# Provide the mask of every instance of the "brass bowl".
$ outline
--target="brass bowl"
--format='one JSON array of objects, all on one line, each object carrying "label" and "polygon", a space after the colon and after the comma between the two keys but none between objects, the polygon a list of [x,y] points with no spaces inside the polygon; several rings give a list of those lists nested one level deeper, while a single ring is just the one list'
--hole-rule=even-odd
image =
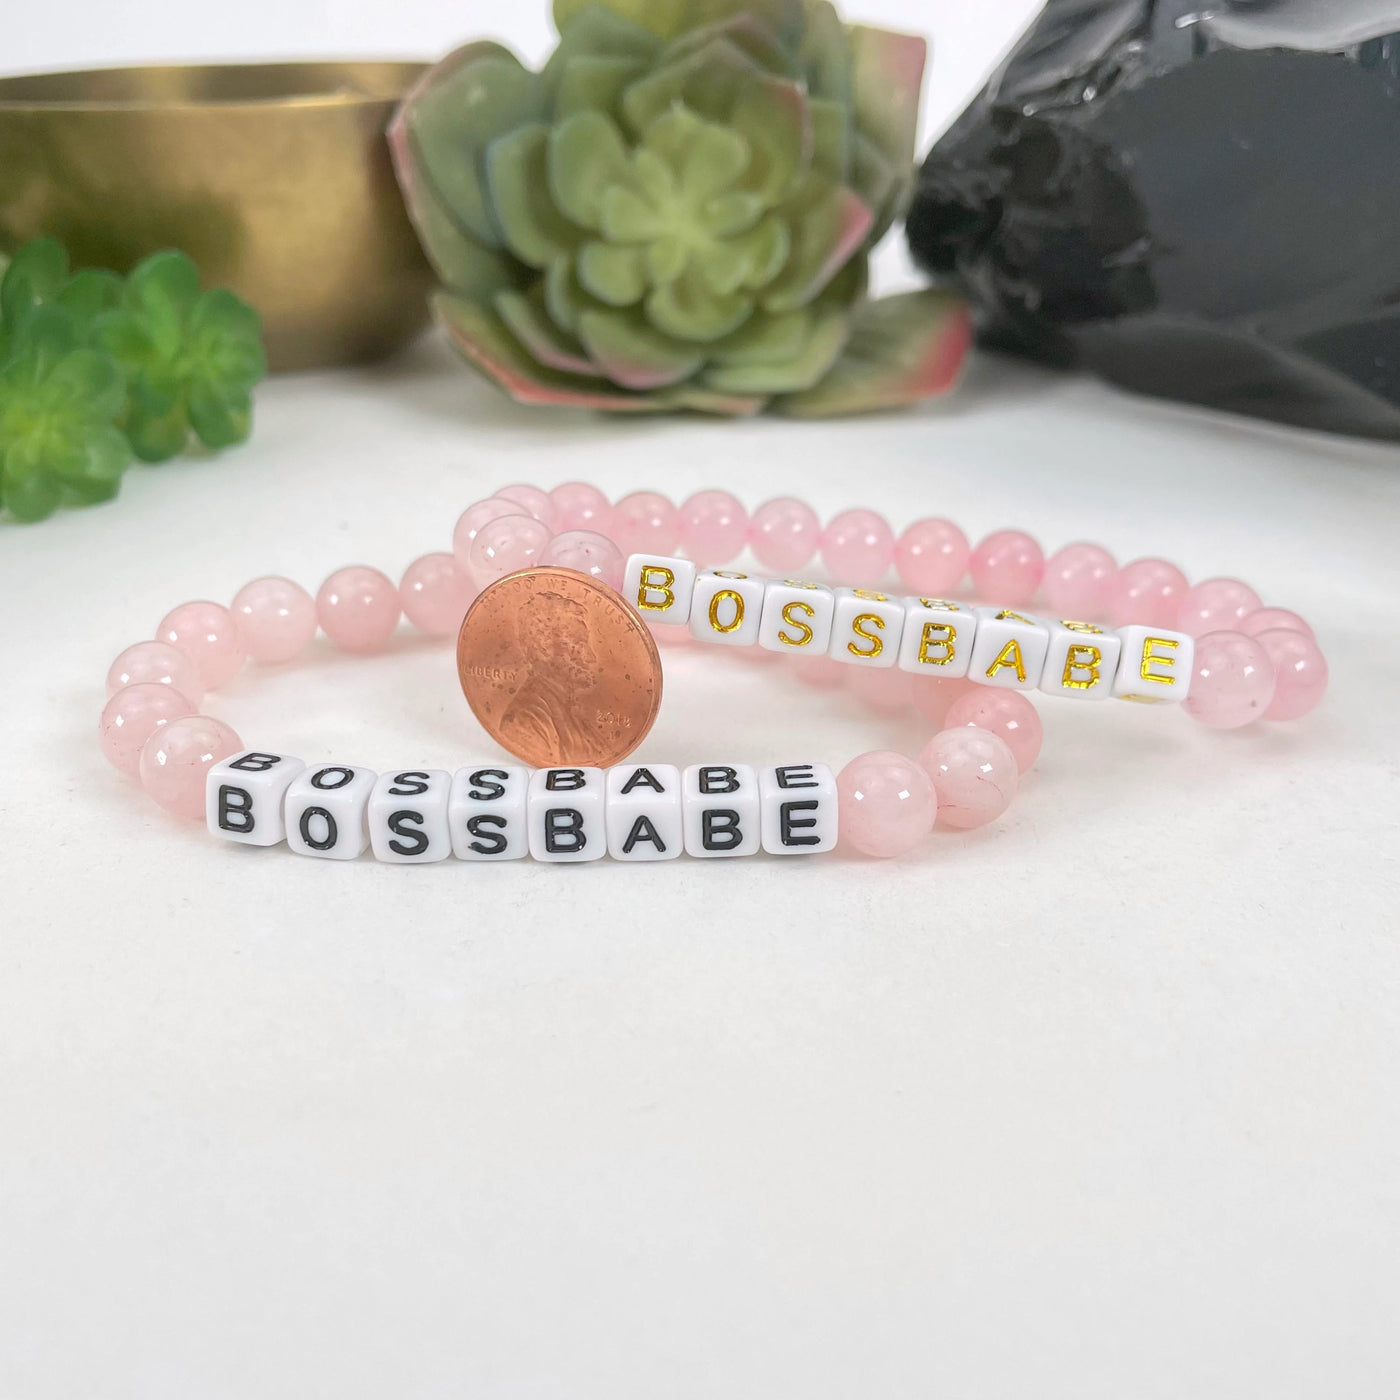
[{"label": "brass bowl", "polygon": [[127,269],[147,254],[165,247],[179,247],[196,259],[207,285],[229,286],[262,313],[271,367],[289,369],[366,360],[387,353],[425,327],[431,275],[399,197],[384,133],[398,100],[425,67],[415,62],[349,62],[163,66],[43,74],[0,79],[0,248],[9,251],[39,234],[56,237],[68,247],[75,265]]}]

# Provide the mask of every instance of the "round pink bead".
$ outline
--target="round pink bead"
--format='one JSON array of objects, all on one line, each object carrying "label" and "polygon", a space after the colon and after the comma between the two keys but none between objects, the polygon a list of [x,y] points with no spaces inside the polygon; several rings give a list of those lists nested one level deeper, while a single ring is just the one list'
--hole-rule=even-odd
[{"label": "round pink bead", "polygon": [[[625,562],[620,550],[610,539],[594,531],[578,529],[565,531],[551,539],[540,556],[540,564],[567,568],[592,576],[616,590],[622,591]],[[672,626],[669,630],[683,631],[687,629]]]},{"label": "round pink bead", "polygon": [[1043,725],[1035,706],[1024,694],[1006,689],[974,685],[948,708],[945,723],[946,729],[971,725],[996,735],[1005,743],[1015,759],[1019,774],[1032,768],[1042,749]]},{"label": "round pink bead", "polygon": [[553,488],[550,494],[558,512],[556,529],[560,531],[587,530],[609,536],[612,517],[612,508],[605,494],[590,484],[579,482],[569,482]]},{"label": "round pink bead", "polygon": [[1196,639],[1192,683],[1183,707],[1194,718],[1209,727],[1227,729],[1240,727],[1264,716],[1272,701],[1275,687],[1274,668],[1267,652],[1258,640],[1230,630],[1216,630]]},{"label": "round pink bead", "polygon": [[900,536],[895,551],[895,564],[903,584],[914,593],[926,596],[939,596],[953,590],[961,583],[970,559],[970,545],[964,533],[953,522],[936,518],[925,518],[910,524]]},{"label": "round pink bead", "polygon": [[724,490],[710,489],[692,494],[679,508],[680,544],[686,555],[701,567],[709,567],[734,561],[742,551],[747,535],[749,520],[747,512],[737,498]]},{"label": "round pink bead", "polygon": [[877,584],[883,577],[893,560],[895,541],[891,526],[876,512],[861,507],[842,511],[828,523],[821,537],[822,558],[828,569],[841,583],[854,586]]},{"label": "round pink bead", "polygon": [[549,493],[537,487],[524,484],[517,484],[503,488],[495,493],[496,498],[503,499],[513,503],[531,517],[541,522],[552,532],[558,529],[559,510]]},{"label": "round pink bead", "polygon": [[1210,632],[1235,630],[1247,615],[1261,608],[1259,596],[1249,585],[1235,578],[1212,578],[1195,585],[1183,598],[1177,620],[1178,629],[1197,639]]},{"label": "round pink bead", "polygon": [[932,782],[918,763],[894,751],[871,751],[852,759],[837,776],[840,837],[862,854],[886,859],[904,854],[919,844],[931,832],[938,806]]},{"label": "round pink bead", "polygon": [[112,663],[106,679],[106,693],[109,698],[121,689],[131,685],[148,682],[169,686],[197,704],[205,693],[198,666],[184,651],[162,641],[144,641],[126,648]]},{"label": "round pink bead", "polygon": [[1247,614],[1236,629],[1248,636],[1258,636],[1266,631],[1285,630],[1297,632],[1309,638],[1315,636],[1312,627],[1298,614],[1287,609],[1272,607],[1264,607]]},{"label": "round pink bead", "polygon": [[635,553],[669,555],[675,552],[679,536],[679,517],[676,507],[662,494],[642,490],[622,498],[614,507],[609,533],[625,559]]},{"label": "round pink bead", "polygon": [[944,727],[946,716],[953,703],[969,692],[975,692],[984,688],[965,678],[940,679],[935,677],[915,674],[913,696],[915,705],[920,714],[937,729]]},{"label": "round pink bead", "polygon": [[420,557],[408,566],[399,585],[399,602],[404,616],[418,629],[426,634],[438,636],[454,634],[458,631],[474,593],[472,582],[451,553],[433,552]]},{"label": "round pink bead", "polygon": [[169,685],[144,681],[122,689],[109,699],[102,712],[99,725],[99,739],[103,754],[114,767],[131,777],[138,777],[141,751],[145,743],[158,729],[174,720],[196,714],[198,708]]},{"label": "round pink bead", "polygon": [[857,665],[842,665],[848,673],[847,687],[853,695],[879,714],[894,715],[903,713],[912,707],[915,679],[911,674],[897,668],[879,668]]},{"label": "round pink bead", "polygon": [[1018,785],[1017,761],[1003,739],[986,730],[966,725],[942,730],[931,739],[920,755],[919,761],[930,777],[937,795],[940,824],[965,830],[984,825],[1000,816],[1010,804]]},{"label": "round pink bead", "polygon": [[820,544],[822,531],[819,518],[813,509],[802,501],[788,497],[779,497],[761,504],[752,514],[748,528],[748,542],[755,557],[764,568],[787,574],[803,569],[812,559]]},{"label": "round pink bead", "polygon": [[1298,631],[1281,628],[1262,632],[1255,639],[1267,654],[1274,668],[1275,686],[1272,700],[1263,717],[1268,720],[1292,720],[1307,714],[1321,701],[1328,685],[1329,674],[1326,660],[1313,638]]},{"label": "round pink bead", "polygon": [[265,665],[291,661],[304,650],[315,634],[317,626],[315,602],[306,590],[287,578],[272,576],[257,579],[244,586],[234,597],[231,606],[248,654],[255,661]]},{"label": "round pink bead", "polygon": [[977,595],[984,601],[1008,607],[1020,606],[1029,602],[1040,583],[1044,570],[1044,558],[1041,548],[1033,538],[1022,532],[1008,529],[995,532],[981,541],[971,555],[969,568]]},{"label": "round pink bead", "polygon": [[1182,571],[1168,561],[1155,558],[1144,558],[1127,563],[1119,571],[1114,592],[1112,620],[1119,625],[1129,624],[1175,629],[1183,599],[1189,590],[1188,580]]},{"label": "round pink bead", "polygon": [[501,499],[490,499],[477,502],[467,508],[458,519],[454,528],[452,550],[459,565],[470,573],[469,555],[471,547],[480,529],[489,522],[507,516],[519,515],[523,513],[518,505]]},{"label": "round pink bead", "polygon": [[219,720],[203,714],[173,720],[154,732],[142,748],[139,761],[139,774],[143,788],[161,807],[179,816],[199,818],[204,817],[206,776],[208,768],[242,750],[243,746],[234,729]]},{"label": "round pink bead", "polygon": [[338,647],[351,652],[372,652],[384,646],[396,629],[401,611],[399,593],[393,581],[377,569],[361,565],[351,565],[336,571],[326,579],[315,598],[319,625]]},{"label": "round pink bead", "polygon": [[1059,617],[1087,621],[1104,621],[1108,618],[1116,600],[1118,568],[1112,554],[1093,543],[1080,542],[1068,545],[1056,552],[1046,563],[1041,586],[1043,594],[1050,607]]},{"label": "round pink bead", "polygon": [[540,562],[541,555],[553,536],[542,522],[523,514],[503,516],[487,522],[478,532],[468,552],[468,571],[479,588],[507,574],[531,567]]},{"label": "round pink bead", "polygon": [[198,668],[204,690],[212,690],[226,683],[242,668],[247,657],[235,618],[228,608],[210,601],[196,601],[180,605],[167,614],[157,628],[156,637],[189,655]]},{"label": "round pink bead", "polygon": [[801,683],[817,690],[835,690],[846,682],[845,673],[852,668],[823,654],[805,655],[800,653],[786,660],[795,679]]}]

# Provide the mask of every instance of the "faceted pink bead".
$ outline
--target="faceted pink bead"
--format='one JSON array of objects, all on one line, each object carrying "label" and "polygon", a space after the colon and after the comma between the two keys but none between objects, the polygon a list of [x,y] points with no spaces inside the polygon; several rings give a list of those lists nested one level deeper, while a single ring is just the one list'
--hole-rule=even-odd
[{"label": "faceted pink bead", "polygon": [[472,582],[451,553],[433,552],[420,557],[408,566],[399,585],[399,602],[404,615],[419,631],[437,636],[456,634],[475,593]]},{"label": "faceted pink bead", "polygon": [[985,602],[1010,607],[1022,606],[1030,601],[1040,583],[1044,570],[1044,558],[1039,543],[1023,532],[1008,529],[995,532],[981,541],[970,556],[970,571],[977,596]]},{"label": "faceted pink bead", "polygon": [[467,568],[475,584],[482,588],[496,579],[538,563],[553,535],[541,521],[519,513],[488,521],[478,532],[468,552]]},{"label": "faceted pink bead", "polygon": [[1227,729],[1240,727],[1264,716],[1273,699],[1275,686],[1274,666],[1259,640],[1231,630],[1216,630],[1196,639],[1192,683],[1183,707],[1191,716],[1209,727]]},{"label": "faceted pink bead", "polygon": [[1063,547],[1046,562],[1041,588],[1050,608],[1061,618],[1086,621],[1106,621],[1116,600],[1118,569],[1113,556],[1100,546],[1080,541]]},{"label": "faceted pink bead", "polygon": [[214,602],[196,601],[180,605],[167,614],[157,628],[156,637],[189,655],[198,668],[204,690],[211,690],[223,685],[240,671],[247,657],[236,620],[230,610]]},{"label": "faceted pink bead", "polygon": [[1326,660],[1313,638],[1295,630],[1280,628],[1262,632],[1255,639],[1267,654],[1274,668],[1275,686],[1273,698],[1263,717],[1268,720],[1292,720],[1305,715],[1317,706],[1327,689],[1329,674]]},{"label": "faceted pink bead", "polygon": [[971,725],[991,733],[1002,739],[1012,753],[1020,773],[1025,773],[1034,763],[1042,750],[1043,726],[1035,706],[1020,692],[985,686],[974,686],[948,708],[945,723],[946,728]]},{"label": "faceted pink bead", "polygon": [[1235,630],[1247,615],[1261,608],[1261,601],[1255,591],[1243,581],[1226,577],[1205,580],[1191,588],[1182,601],[1177,618],[1177,629],[1197,639],[1210,632]]},{"label": "faceted pink bead", "polygon": [[549,493],[537,487],[523,484],[517,484],[503,488],[495,493],[496,498],[510,501],[529,515],[543,524],[552,532],[558,530],[559,509]]},{"label": "faceted pink bead", "polygon": [[914,675],[913,696],[916,710],[938,730],[944,727],[947,713],[954,703],[968,693],[979,691],[984,688],[965,678],[942,679],[923,675]]},{"label": "faceted pink bead", "polygon": [[715,488],[693,493],[679,508],[680,545],[685,554],[703,568],[733,562],[743,550],[747,534],[749,518],[744,506],[730,493]]},{"label": "faceted pink bead", "polygon": [[563,532],[577,530],[593,531],[610,537],[612,508],[605,494],[589,483],[571,482],[553,488],[550,494],[558,512],[557,530]]},{"label": "faceted pink bead", "polygon": [[1189,590],[1188,580],[1182,571],[1168,561],[1156,558],[1143,558],[1128,563],[1119,570],[1115,588],[1111,619],[1117,625],[1133,624],[1175,629],[1182,601]]},{"label": "faceted pink bead", "polygon": [[219,720],[203,714],[173,720],[155,731],[142,748],[139,761],[139,774],[143,788],[162,807],[176,815],[192,818],[203,818],[205,810],[206,773],[212,766],[240,751],[244,747],[234,729]]},{"label": "faceted pink bead", "polygon": [[783,574],[791,574],[804,568],[812,559],[820,544],[822,531],[819,518],[814,510],[804,502],[791,497],[780,497],[765,502],[753,512],[748,525],[748,542],[755,557],[764,568]]},{"label": "faceted pink bead", "polygon": [[524,513],[518,505],[501,499],[490,499],[477,502],[467,508],[458,519],[454,528],[452,550],[459,565],[470,573],[470,549],[479,531],[486,523],[507,516],[514,516]]},{"label": "faceted pink bead", "polygon": [[670,555],[676,551],[679,535],[679,516],[676,508],[664,495],[649,491],[639,491],[622,498],[614,507],[609,533],[625,559],[635,553]]},{"label": "faceted pink bead", "polygon": [[1010,804],[1018,785],[1017,761],[1003,739],[986,730],[967,725],[943,729],[930,740],[918,759],[932,780],[937,795],[940,824],[965,830],[984,825],[1000,816]]},{"label": "faceted pink bead", "polygon": [[145,743],[156,730],[174,720],[197,714],[197,707],[169,685],[150,682],[129,685],[110,698],[102,712],[99,725],[99,739],[103,754],[115,768],[131,777],[138,777],[141,751]]},{"label": "faceted pink bead", "polygon": [[798,654],[790,658],[783,658],[797,681],[816,690],[835,690],[846,682],[845,673],[852,668],[823,654],[807,655]]},{"label": "faceted pink bead", "polygon": [[862,854],[882,858],[896,857],[913,849],[931,832],[938,806],[932,782],[917,762],[893,751],[871,751],[852,760],[836,775],[840,837]]},{"label": "faceted pink bead", "polygon": [[911,674],[897,668],[879,668],[856,665],[843,665],[842,669],[848,672],[847,687],[852,694],[879,714],[894,715],[903,713],[912,707],[915,679]]},{"label": "faceted pink bead", "polygon": [[1238,630],[1248,636],[1258,636],[1264,632],[1274,630],[1285,630],[1294,631],[1310,638],[1314,636],[1313,628],[1298,614],[1287,609],[1272,607],[1264,607],[1247,614],[1238,626]]},{"label": "faceted pink bead", "polygon": [[362,565],[352,565],[341,569],[329,576],[318,591],[316,605],[320,626],[337,647],[354,652],[372,652],[383,647],[396,630],[401,610],[399,592],[393,581],[377,569]]},{"label": "faceted pink bead", "polygon": [[830,573],[842,584],[852,586],[873,585],[879,583],[889,568],[893,558],[895,541],[891,527],[878,512],[862,508],[855,508],[841,512],[828,523],[821,537],[822,558]]},{"label": "faceted pink bead", "polygon": [[952,522],[937,518],[926,518],[911,523],[900,536],[895,549],[895,563],[902,583],[914,594],[936,598],[954,590],[963,580],[970,557],[970,544],[964,533]]},{"label": "faceted pink bead", "polygon": [[162,641],[144,641],[128,647],[112,662],[106,680],[106,693],[109,698],[125,686],[148,682],[169,686],[197,704],[205,693],[198,666],[184,651]]},{"label": "faceted pink bead", "polygon": [[231,607],[249,656],[255,661],[264,664],[284,663],[298,657],[315,635],[317,623],[315,602],[306,590],[289,579],[273,576],[257,579],[244,586],[234,597]]},{"label": "faceted pink bead", "polygon": [[[594,531],[578,529],[565,531],[551,539],[540,557],[540,564],[568,568],[591,576],[620,592],[623,584],[625,561],[618,547],[608,538]],[[688,629],[675,627],[666,630],[684,631]]]}]

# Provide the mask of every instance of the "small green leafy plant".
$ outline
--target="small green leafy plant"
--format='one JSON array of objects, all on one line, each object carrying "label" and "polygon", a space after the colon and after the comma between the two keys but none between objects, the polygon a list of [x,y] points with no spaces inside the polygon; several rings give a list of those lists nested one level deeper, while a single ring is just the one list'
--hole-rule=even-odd
[{"label": "small green leafy plant", "polygon": [[93,268],[71,272],[66,251],[54,240],[40,238],[19,249],[0,280],[0,506],[21,522],[44,519],[65,501],[89,504],[112,498],[132,457],[148,462],[167,461],[195,441],[214,450],[245,441],[251,429],[251,390],[266,371],[259,316],[251,307],[227,290],[201,291],[198,269],[184,253],[164,250],[147,258],[126,277]]}]

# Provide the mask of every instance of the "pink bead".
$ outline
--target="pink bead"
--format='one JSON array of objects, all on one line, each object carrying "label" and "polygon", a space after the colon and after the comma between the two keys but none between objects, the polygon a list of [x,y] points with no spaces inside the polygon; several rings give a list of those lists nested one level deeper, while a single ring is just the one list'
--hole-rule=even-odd
[{"label": "pink bead", "polygon": [[754,511],[749,521],[748,542],[755,557],[763,567],[784,574],[790,574],[802,569],[811,561],[819,546],[822,532],[819,518],[813,509],[802,501],[787,496],[766,501]]},{"label": "pink bead", "polygon": [[861,507],[842,511],[830,521],[823,532],[821,542],[822,557],[827,568],[839,583],[851,586],[874,585],[881,581],[893,560],[895,540],[890,525],[876,512]]},{"label": "pink bead", "polygon": [[558,529],[559,510],[549,493],[537,487],[523,484],[517,484],[503,488],[495,493],[496,498],[512,502],[530,516],[545,525],[552,533]]},{"label": "pink bead", "polygon": [[942,730],[931,739],[920,755],[919,761],[931,778],[937,795],[940,824],[963,830],[991,823],[1005,811],[1014,796],[1018,785],[1018,766],[1009,746],[997,735],[977,727],[965,725]]},{"label": "pink bead", "polygon": [[1050,609],[1062,618],[1086,621],[1105,621],[1116,601],[1118,570],[1114,557],[1100,546],[1080,541],[1063,547],[1046,562],[1041,588]]},{"label": "pink bead", "polygon": [[289,579],[274,576],[257,579],[244,586],[234,597],[231,607],[248,654],[253,660],[262,664],[284,663],[298,656],[315,635],[317,623],[315,602],[304,588]]},{"label": "pink bead", "polygon": [[749,520],[745,507],[731,494],[723,490],[709,489],[692,494],[679,508],[680,545],[686,555],[701,567],[709,567],[734,561],[744,548]]},{"label": "pink bead", "polygon": [[553,488],[550,495],[558,511],[557,530],[563,532],[578,530],[587,530],[609,536],[612,519],[612,508],[605,494],[589,483],[571,482]]},{"label": "pink bead", "polygon": [[352,565],[338,570],[326,579],[315,598],[319,625],[339,648],[354,652],[372,652],[384,646],[396,629],[401,611],[399,593],[393,581],[377,569],[361,565]]},{"label": "pink bead", "polygon": [[154,732],[142,748],[139,761],[139,774],[143,788],[161,807],[179,816],[199,818],[204,817],[206,776],[208,769],[244,748],[236,732],[220,720],[202,714],[173,720]]},{"label": "pink bead", "polygon": [[670,555],[676,551],[679,535],[679,516],[676,508],[664,495],[649,491],[639,491],[626,496],[615,504],[609,533],[625,559],[635,553]]},{"label": "pink bead", "polygon": [[956,589],[966,573],[970,556],[970,545],[964,533],[954,523],[938,518],[925,518],[910,524],[899,538],[895,551],[895,563],[903,585],[917,595],[937,597]]},{"label": "pink bead", "polygon": [[1292,720],[1307,714],[1321,701],[1328,685],[1329,674],[1326,660],[1313,638],[1295,630],[1281,628],[1261,632],[1256,639],[1268,656],[1274,668],[1275,686],[1273,698],[1263,717],[1268,720]]},{"label": "pink bead", "polygon": [[1197,638],[1211,632],[1235,630],[1247,615],[1262,607],[1257,593],[1247,584],[1235,578],[1213,578],[1201,582],[1190,589],[1182,601],[1177,620],[1177,629]]},{"label": "pink bead", "polygon": [[1188,580],[1182,571],[1168,561],[1155,558],[1144,558],[1127,563],[1119,571],[1115,589],[1111,619],[1116,625],[1134,624],[1175,629],[1182,601],[1189,590]]},{"label": "pink bead", "polygon": [[995,532],[980,542],[970,557],[970,570],[976,594],[983,601],[1009,607],[1022,606],[1030,601],[1041,581],[1044,570],[1044,558],[1041,548],[1033,538],[1022,532],[1008,529]]},{"label": "pink bead", "polygon": [[946,714],[945,728],[953,728],[971,725],[996,735],[1005,743],[1015,759],[1019,774],[1031,768],[1042,750],[1043,726],[1035,706],[1021,693],[1004,689],[975,685],[950,706]]},{"label": "pink bead", "polygon": [[128,647],[112,663],[106,679],[106,693],[109,698],[125,686],[148,682],[167,685],[197,704],[204,694],[199,668],[185,652],[165,642],[145,640]]},{"label": "pink bead", "polygon": [[503,517],[523,514],[519,506],[501,499],[490,499],[477,502],[467,508],[458,519],[454,528],[452,550],[459,566],[470,573],[469,555],[471,547],[479,531],[486,523]]},{"label": "pink bead", "polygon": [[690,645],[694,639],[687,626],[651,622],[647,620],[647,627],[659,646],[677,647]]},{"label": "pink bead", "polygon": [[1267,652],[1258,640],[1234,631],[1217,629],[1196,639],[1192,683],[1183,707],[1192,717],[1209,727],[1227,729],[1240,727],[1264,716],[1273,700],[1275,685],[1274,667]]},{"label": "pink bead", "polygon": [[156,730],[173,721],[197,713],[196,706],[169,685],[144,681],[119,690],[107,703],[102,712],[99,725],[99,739],[103,754],[114,767],[131,777],[138,777],[141,751],[145,743]]},{"label": "pink bead", "polygon": [[474,582],[480,588],[501,577],[539,563],[544,550],[552,538],[551,532],[544,524],[526,515],[519,514],[499,517],[484,524],[474,539],[468,552],[467,568]]},{"label": "pink bead", "polygon": [[896,668],[880,668],[856,665],[841,667],[848,673],[847,686],[851,693],[877,713],[891,715],[902,714],[912,707],[915,678],[909,673]]},{"label": "pink bead", "polygon": [[1248,613],[1238,626],[1238,630],[1248,636],[1258,636],[1266,631],[1285,630],[1297,632],[1309,638],[1314,636],[1314,630],[1302,617],[1288,609],[1273,607],[1264,607]]},{"label": "pink bead", "polygon": [[[591,576],[620,592],[623,584],[625,561],[620,550],[609,538],[590,530],[577,529],[566,531],[550,540],[540,557],[540,563],[574,570]],[[685,631],[685,628],[672,627],[667,630]]]},{"label": "pink bead", "polygon": [[204,690],[216,689],[237,674],[247,658],[236,620],[230,610],[215,602],[195,601],[178,606],[165,616],[157,628],[156,638],[186,653],[197,665]]},{"label": "pink bead", "polygon": [[896,857],[916,847],[931,831],[938,806],[934,788],[926,772],[916,762],[894,751],[871,751],[852,759],[837,776],[840,838],[865,855],[882,858]]},{"label": "pink bead", "polygon": [[458,631],[474,593],[472,582],[451,553],[435,552],[422,556],[409,565],[399,585],[399,601],[404,616],[419,630],[429,635],[451,635]]},{"label": "pink bead", "polygon": [[798,655],[785,659],[795,680],[816,690],[835,690],[846,682],[845,673],[852,668],[823,654],[809,655]]},{"label": "pink bead", "polygon": [[913,694],[915,706],[921,715],[937,729],[943,728],[948,711],[955,702],[967,693],[982,690],[975,683],[965,678],[942,679],[915,674]]}]

